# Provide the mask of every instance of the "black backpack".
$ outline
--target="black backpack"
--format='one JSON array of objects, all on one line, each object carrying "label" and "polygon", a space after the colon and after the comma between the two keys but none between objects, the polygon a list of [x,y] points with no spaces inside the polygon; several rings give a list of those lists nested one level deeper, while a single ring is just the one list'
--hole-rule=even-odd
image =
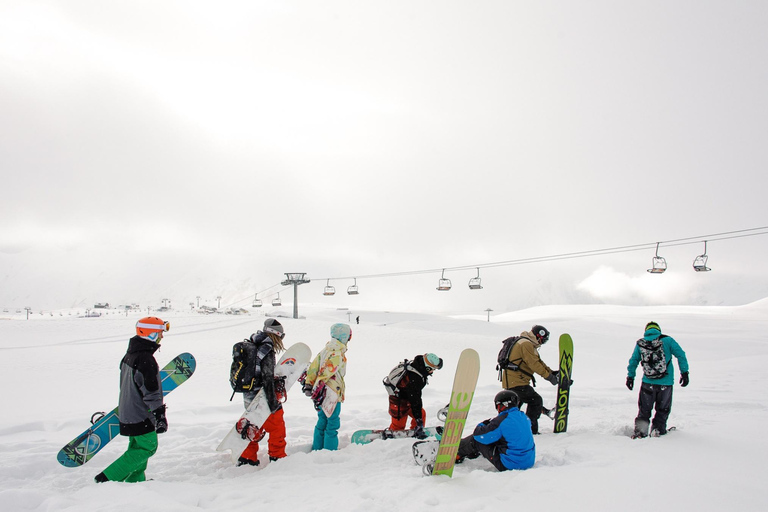
[{"label": "black backpack", "polygon": [[663,348],[663,339],[666,335],[662,335],[654,340],[648,341],[642,338],[636,342],[640,350],[641,362],[645,377],[652,379],[660,379],[667,375],[668,371],[668,363]]},{"label": "black backpack", "polygon": [[233,360],[231,365],[229,381],[234,393],[242,393],[250,391],[256,386],[256,366],[257,346],[251,341],[247,339],[237,343],[233,346],[232,357]]},{"label": "black backpack", "polygon": [[519,371],[519,366],[515,363],[509,361],[509,357],[514,346],[521,338],[520,336],[513,336],[502,341],[502,347],[497,357],[497,366],[496,368],[499,372],[499,378],[501,381],[501,375],[503,370]]}]

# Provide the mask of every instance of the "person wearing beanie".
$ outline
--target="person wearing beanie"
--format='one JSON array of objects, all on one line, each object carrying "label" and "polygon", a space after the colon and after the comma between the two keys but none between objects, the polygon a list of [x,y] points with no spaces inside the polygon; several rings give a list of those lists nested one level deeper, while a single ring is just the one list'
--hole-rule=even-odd
[{"label": "person wearing beanie", "polygon": [[120,434],[129,437],[128,447],[125,453],[94,478],[97,483],[109,481],[141,482],[146,480],[145,472],[149,458],[156,453],[158,445],[158,435],[167,431],[168,427],[163,398],[160,369],[153,353],[158,350],[164,333],[170,330],[170,324],[156,317],[146,317],[139,320],[136,325],[136,335],[130,339],[127,351],[120,364],[120,390],[118,412]]},{"label": "person wearing beanie", "polygon": [[[433,353],[428,353],[421,355],[416,355],[412,361],[406,360],[396,366],[384,380],[384,384],[389,394],[389,407],[388,411],[391,418],[390,430],[400,431],[405,429],[409,416],[411,419],[410,428],[415,430],[415,437],[423,439],[428,436],[423,432],[427,414],[423,406],[422,393],[434,371],[442,368],[443,360]],[[389,378],[394,377],[396,382]]]},{"label": "person wearing beanie", "polygon": [[532,433],[539,434],[538,421],[543,409],[543,399],[534,389],[531,385],[536,383],[534,374],[538,374],[548,381],[553,385],[559,385],[559,371],[554,371],[541,360],[538,349],[548,341],[550,333],[546,328],[540,325],[534,325],[531,330],[522,332],[519,337],[511,338],[505,341],[517,339],[509,353],[508,359],[509,363],[502,373],[502,385],[504,389],[511,390],[517,394],[521,402],[526,404],[526,414],[530,420]]},{"label": "person wearing beanie", "polygon": [[348,343],[352,336],[352,330],[348,324],[337,323],[331,326],[330,330],[331,338],[309,366],[303,386],[303,392],[312,399],[317,411],[318,418],[314,431],[312,450],[338,450],[338,431],[340,427],[340,419],[341,405],[345,398],[345,384],[344,380],[347,360],[345,355]]},{"label": "person wearing beanie", "polygon": [[[635,421],[633,438],[642,438],[649,435],[649,426],[651,427],[650,435],[656,437],[666,434],[668,417],[671,411],[673,388],[675,381],[674,368],[672,364],[672,357],[676,357],[681,375],[679,382],[683,388],[689,384],[689,367],[685,352],[672,337],[662,334],[659,324],[655,322],[650,322],[645,327],[644,336],[636,342],[627,370],[626,386],[629,390],[633,389],[637,366],[642,363],[644,375],[639,393],[638,404],[639,411]],[[651,423],[651,414],[655,407],[655,414]]]},{"label": "person wearing beanie", "polygon": [[243,394],[244,405],[246,410],[259,392],[263,389],[271,414],[263,424],[259,433],[251,441],[238,459],[238,466],[245,465],[258,466],[259,441],[268,434],[268,454],[270,461],[275,461],[286,456],[286,432],[283,409],[276,392],[274,375],[276,363],[276,355],[284,350],[283,340],[285,336],[284,328],[277,319],[267,318],[264,323],[263,329],[251,335],[248,341],[255,346],[253,362],[255,379],[253,388]]}]

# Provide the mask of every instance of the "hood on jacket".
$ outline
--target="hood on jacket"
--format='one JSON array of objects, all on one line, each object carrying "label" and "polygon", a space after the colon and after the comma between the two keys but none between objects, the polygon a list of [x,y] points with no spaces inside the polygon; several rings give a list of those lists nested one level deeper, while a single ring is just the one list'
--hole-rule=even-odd
[{"label": "hood on jacket", "polygon": [[658,329],[654,328],[650,328],[645,331],[644,335],[644,339],[647,341],[652,341],[659,338],[661,335],[661,331]]},{"label": "hood on jacket", "polygon": [[330,333],[332,338],[346,345],[351,338],[352,332],[350,326],[346,324],[338,323],[331,326]]},{"label": "hood on jacket", "polygon": [[160,348],[160,344],[156,343],[138,335],[137,335],[129,339],[129,345],[126,353],[135,353],[145,351],[152,353],[156,351]]},{"label": "hood on jacket", "polygon": [[528,331],[525,331],[520,334],[520,337],[524,339],[533,343],[536,348],[539,348],[541,345],[538,340],[538,339],[532,332]]}]

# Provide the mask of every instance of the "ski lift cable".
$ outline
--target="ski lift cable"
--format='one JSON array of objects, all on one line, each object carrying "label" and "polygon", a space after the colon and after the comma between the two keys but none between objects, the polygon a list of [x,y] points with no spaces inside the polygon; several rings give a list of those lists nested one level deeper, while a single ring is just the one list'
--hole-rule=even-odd
[{"label": "ski lift cable", "polygon": [[435,273],[443,273],[447,271],[455,271],[485,268],[491,268],[561,260],[639,251],[651,249],[656,249],[661,245],[671,247],[697,244],[706,240],[710,242],[764,235],[768,235],[768,226],[752,228],[692,237],[688,237],[656,242],[574,252],[486,263],[408,271],[361,275],[342,277],[324,277],[319,280],[365,279],[391,277],[399,277]]}]

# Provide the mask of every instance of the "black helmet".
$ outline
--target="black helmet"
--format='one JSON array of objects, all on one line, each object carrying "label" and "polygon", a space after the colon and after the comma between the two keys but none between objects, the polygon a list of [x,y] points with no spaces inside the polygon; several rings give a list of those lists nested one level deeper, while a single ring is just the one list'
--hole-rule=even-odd
[{"label": "black helmet", "polygon": [[546,328],[540,325],[534,325],[531,330],[541,345],[545,343],[549,340],[550,332]]},{"label": "black helmet", "polygon": [[520,402],[519,397],[514,391],[510,390],[502,390],[495,396],[494,401],[495,406],[498,412],[514,407],[518,407]]}]

